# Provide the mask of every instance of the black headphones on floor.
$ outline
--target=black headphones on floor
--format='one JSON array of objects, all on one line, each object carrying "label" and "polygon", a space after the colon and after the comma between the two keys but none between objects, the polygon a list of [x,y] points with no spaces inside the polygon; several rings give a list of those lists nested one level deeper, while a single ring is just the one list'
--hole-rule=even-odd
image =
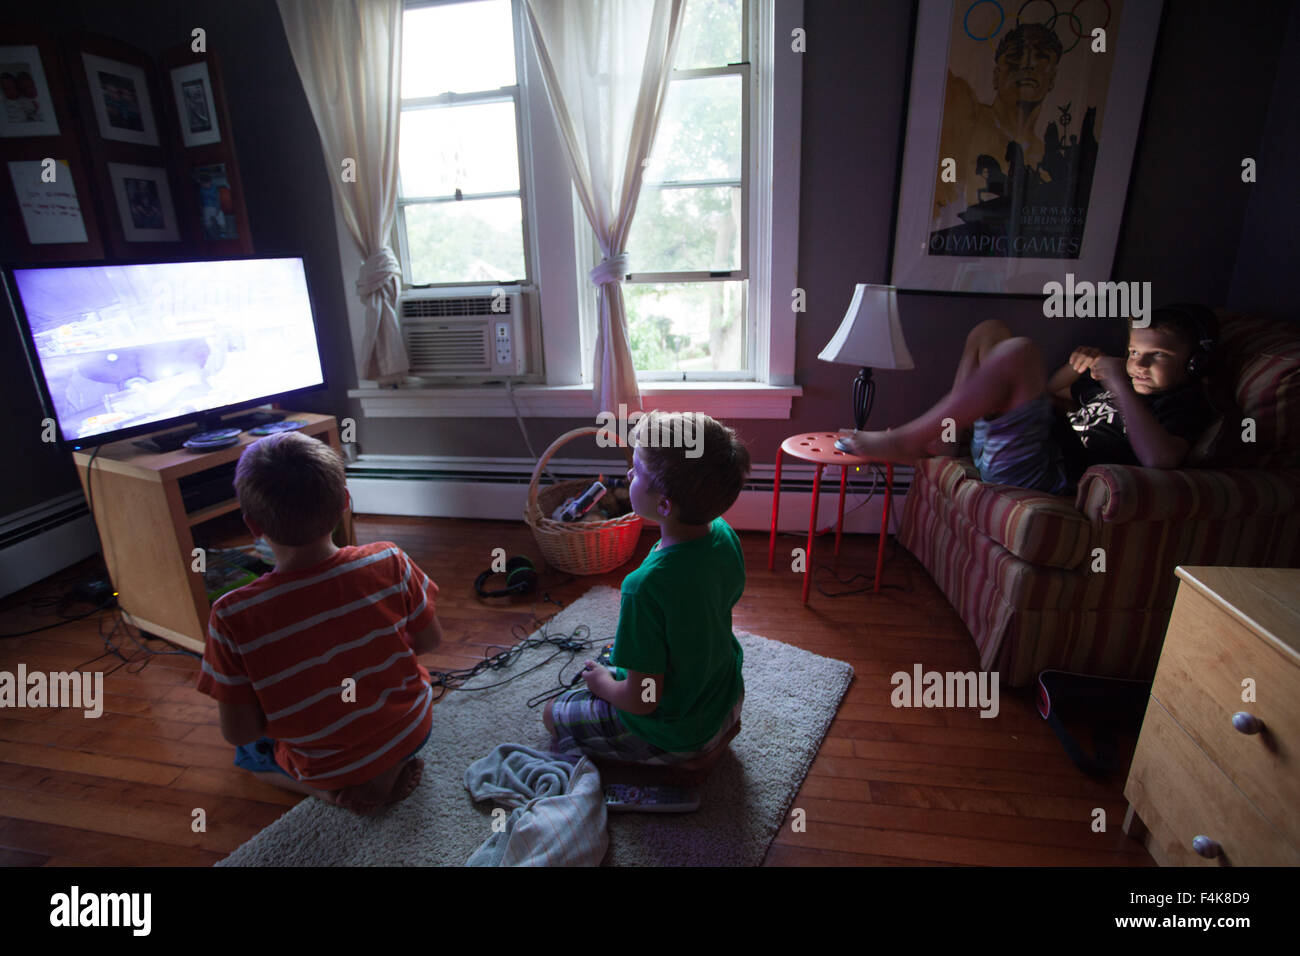
[{"label": "black headphones on floor", "polygon": [[[489,568],[478,575],[474,584],[475,590],[479,597],[488,598],[530,593],[536,588],[538,581],[538,572],[529,558],[521,554],[509,558],[504,572],[496,572]],[[489,591],[483,587],[487,579],[497,573],[505,573],[507,585],[503,588]]]}]

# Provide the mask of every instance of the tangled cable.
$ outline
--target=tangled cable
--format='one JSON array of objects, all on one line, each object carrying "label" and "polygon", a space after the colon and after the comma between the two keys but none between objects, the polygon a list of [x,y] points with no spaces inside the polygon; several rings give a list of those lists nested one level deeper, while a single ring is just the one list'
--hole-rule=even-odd
[{"label": "tangled cable", "polygon": [[[493,645],[486,649],[484,659],[471,667],[444,672],[430,672],[430,686],[442,689],[435,700],[440,700],[448,690],[479,691],[500,687],[545,666],[562,654],[568,654],[557,675],[558,686],[533,697],[526,702],[531,709],[576,686],[582,679],[582,671],[567,680],[564,675],[567,668],[575,662],[580,651],[589,651],[595,642],[590,635],[590,627],[578,624],[570,634],[552,635],[547,633],[548,620],[540,624],[538,637],[530,637],[519,624],[512,625],[511,634],[522,639],[512,647],[498,650],[499,646]],[[520,655],[526,651],[547,645],[557,648],[550,656],[537,664],[498,682],[479,687],[465,688],[462,683],[482,673],[502,670],[511,666]]]}]

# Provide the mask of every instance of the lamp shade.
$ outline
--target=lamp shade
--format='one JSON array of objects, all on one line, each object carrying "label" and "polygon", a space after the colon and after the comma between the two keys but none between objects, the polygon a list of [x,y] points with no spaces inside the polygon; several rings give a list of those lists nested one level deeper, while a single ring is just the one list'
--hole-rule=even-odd
[{"label": "lamp shade", "polygon": [[821,360],[878,369],[913,369],[914,363],[905,341],[899,320],[896,287],[886,285],[858,284],[846,314],[835,334],[818,356]]}]

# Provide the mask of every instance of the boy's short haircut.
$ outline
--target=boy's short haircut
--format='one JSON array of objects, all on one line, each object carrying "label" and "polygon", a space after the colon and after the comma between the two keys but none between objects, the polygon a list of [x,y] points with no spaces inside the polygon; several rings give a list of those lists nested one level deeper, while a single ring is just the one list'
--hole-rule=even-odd
[{"label": "boy's short haircut", "polygon": [[346,479],[343,461],[335,450],[323,442],[297,432],[285,432],[264,438],[247,447],[238,461],[235,479],[236,492],[243,513],[262,527],[266,538],[277,544],[299,546],[318,540],[333,531],[347,503]]},{"label": "boy's short haircut", "polygon": [[[1176,303],[1159,307],[1154,310],[1148,327],[1152,329],[1167,329],[1177,336],[1179,340],[1193,351],[1213,349],[1218,337],[1218,323],[1215,314],[1205,306],[1193,303]],[[1202,343],[1208,339],[1208,346]]]},{"label": "boy's short haircut", "polygon": [[630,437],[630,444],[640,449],[645,470],[653,488],[678,507],[678,520],[687,525],[705,525],[728,510],[739,496],[751,467],[749,452],[734,430],[701,413],[663,413],[653,410],[638,421]]}]

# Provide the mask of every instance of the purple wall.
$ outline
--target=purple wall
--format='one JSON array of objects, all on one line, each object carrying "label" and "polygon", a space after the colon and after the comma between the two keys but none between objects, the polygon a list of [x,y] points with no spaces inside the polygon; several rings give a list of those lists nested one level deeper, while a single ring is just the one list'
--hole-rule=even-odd
[{"label": "purple wall", "polygon": [[[1156,301],[1191,297],[1213,304],[1258,304],[1294,315],[1296,298],[1282,291],[1279,264],[1297,262],[1290,220],[1296,208],[1296,184],[1284,170],[1297,151],[1296,109],[1284,92],[1297,90],[1297,19],[1286,0],[1259,0],[1245,17],[1220,1],[1170,0],[1166,7],[1116,263],[1116,279],[1152,282]],[[758,462],[770,462],[781,438],[797,431],[844,425],[852,369],[815,359],[843,315],[856,282],[887,282],[896,168],[904,118],[907,52],[913,13],[910,1],[806,0],[799,283],[807,292],[808,312],[799,319],[795,375],[806,391],[789,421],[735,421]],[[259,253],[306,252],[326,336],[327,373],[335,387],[303,408],[360,418],[358,405],[343,396],[355,378],[343,303],[353,282],[340,271],[329,187],[314,127],[272,0],[214,0],[185,4],[151,0],[126,8],[85,0],[42,3],[43,24],[55,30],[80,28],[115,35],[153,54],[182,41],[196,24],[208,29],[209,45],[221,58],[251,225]],[[879,392],[871,423],[884,427],[927,408],[946,388],[967,330],[984,318],[999,317],[1040,342],[1050,362],[1062,362],[1074,344],[1122,345],[1123,328],[1093,320],[1046,320],[1036,300],[904,294],[899,303],[917,370],[877,373]],[[68,457],[38,442],[39,411],[11,323],[0,319],[0,366],[14,423],[9,432],[15,458],[27,466],[0,474],[0,515],[15,511],[77,487]],[[360,442],[367,453],[527,456],[512,420],[361,420]],[[557,435],[586,421],[535,419],[527,423],[538,451]],[[1240,183],[1240,159],[1247,155],[1260,158],[1260,183]],[[9,252],[0,234],[0,257]]]}]

